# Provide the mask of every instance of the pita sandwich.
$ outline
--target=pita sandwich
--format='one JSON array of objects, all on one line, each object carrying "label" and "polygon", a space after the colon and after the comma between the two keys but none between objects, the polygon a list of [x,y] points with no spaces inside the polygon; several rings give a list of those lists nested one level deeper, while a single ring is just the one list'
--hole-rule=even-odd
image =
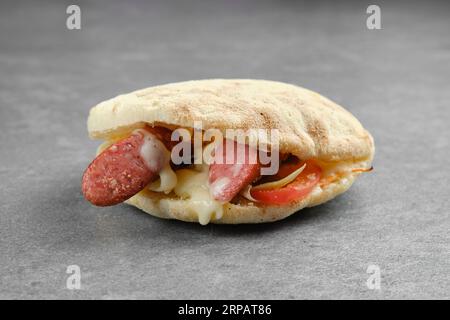
[{"label": "pita sandwich", "polygon": [[[99,148],[97,157],[90,165],[83,176],[82,189],[86,199],[97,205],[104,206],[125,202],[157,217],[191,222],[231,224],[271,222],[285,218],[303,208],[319,205],[346,191],[360,174],[370,170],[374,152],[374,141],[370,134],[353,115],[337,104],[315,92],[294,85],[273,81],[241,79],[212,79],[167,84],[148,88],[121,95],[101,103],[91,109],[88,120],[89,137],[105,141]],[[180,128],[192,133],[197,130],[198,122],[202,125],[201,132],[215,130],[227,137],[226,130],[234,129],[246,132],[253,129],[276,130],[278,135],[277,149],[279,153],[279,171],[272,175],[260,175],[262,165],[258,163],[204,165],[183,163],[175,165],[171,160],[171,151],[178,142],[173,140],[173,132]],[[233,141],[237,150],[244,150],[247,155],[255,148]],[[215,144],[213,155],[218,150]]]}]

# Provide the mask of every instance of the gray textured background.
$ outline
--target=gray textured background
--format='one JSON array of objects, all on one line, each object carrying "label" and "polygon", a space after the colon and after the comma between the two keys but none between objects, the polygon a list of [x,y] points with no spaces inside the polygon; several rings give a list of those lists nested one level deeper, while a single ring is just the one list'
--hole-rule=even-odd
[{"label": "gray textured background", "polygon": [[[221,2],[125,3],[75,1],[82,8],[82,31],[68,31],[65,26],[67,1],[2,2],[0,6],[0,298],[383,298],[450,298],[449,239],[450,36],[450,6],[444,2],[408,3],[381,3],[383,30],[370,31],[365,28],[367,2],[302,4],[291,0],[247,2],[234,0]],[[307,210],[278,223],[248,226],[205,226],[156,219],[126,205],[98,209],[84,201],[80,192],[81,175],[93,156],[98,142],[88,140],[85,123],[89,108],[100,101],[130,90],[167,82],[212,77],[264,78],[295,83],[320,92],[348,108],[373,133],[377,148],[374,172],[361,177],[349,192],[322,206]],[[67,265],[79,264],[82,274],[82,290],[70,291],[65,288]],[[371,291],[366,286],[368,264],[380,265],[382,276],[381,291]]]}]

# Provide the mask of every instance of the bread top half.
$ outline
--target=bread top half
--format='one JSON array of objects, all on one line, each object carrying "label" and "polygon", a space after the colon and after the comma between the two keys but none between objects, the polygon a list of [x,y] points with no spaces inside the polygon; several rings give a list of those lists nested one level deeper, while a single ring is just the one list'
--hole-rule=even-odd
[{"label": "bread top half", "polygon": [[302,159],[314,158],[324,161],[371,161],[374,153],[374,143],[371,135],[352,114],[337,104],[315,92],[293,85],[274,81],[239,79],[213,79],[182,82],[157,86],[139,90],[104,101],[91,109],[88,120],[88,130],[91,138],[109,140],[144,124],[192,128],[195,121],[201,121],[204,130],[214,128],[223,132],[227,129],[278,129],[280,138],[279,147],[281,153],[290,153]]}]

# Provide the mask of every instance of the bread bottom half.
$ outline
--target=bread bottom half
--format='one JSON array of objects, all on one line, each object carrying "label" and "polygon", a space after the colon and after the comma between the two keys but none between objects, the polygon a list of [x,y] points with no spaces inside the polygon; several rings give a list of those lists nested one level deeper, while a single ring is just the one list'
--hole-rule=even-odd
[{"label": "bread bottom half", "polygon": [[[243,204],[225,203],[222,217],[218,218],[213,215],[209,223],[222,224],[239,224],[262,223],[271,222],[283,219],[306,207],[312,207],[328,201],[348,190],[351,186],[360,172],[352,172],[350,171],[337,180],[322,187],[318,186],[305,198],[287,205],[268,206],[250,202]],[[175,219],[190,222],[199,222],[199,215],[189,204],[190,199],[180,199],[176,195],[153,192],[145,189],[125,202],[136,207],[151,215],[161,218],[168,219]],[[357,167],[364,168],[368,166],[369,161],[362,161],[351,165],[355,168]]]}]

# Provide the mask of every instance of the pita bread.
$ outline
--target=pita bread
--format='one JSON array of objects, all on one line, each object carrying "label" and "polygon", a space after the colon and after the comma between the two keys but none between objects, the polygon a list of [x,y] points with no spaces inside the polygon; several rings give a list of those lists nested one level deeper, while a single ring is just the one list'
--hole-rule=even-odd
[{"label": "pita bread", "polygon": [[[301,159],[313,158],[332,168],[339,168],[339,179],[322,187],[318,187],[304,199],[285,206],[269,206],[251,203],[233,204],[229,203],[225,204],[223,215],[219,220],[212,216],[211,222],[232,224],[269,222],[282,219],[305,207],[311,207],[327,201],[346,191],[360,173],[352,172],[352,168],[369,168],[374,155],[374,144],[373,139],[356,118],[342,107],[315,92],[293,85],[272,81],[240,79],[215,79],[183,82],[152,87],[125,94],[103,102],[91,109],[88,120],[88,130],[91,138],[113,141],[146,124],[175,128],[179,127],[192,128],[195,121],[202,121],[203,129],[215,128],[224,132],[229,128],[245,130],[255,128],[278,129],[280,137],[280,152],[293,154]],[[143,190],[125,202],[155,216],[186,221],[198,222],[198,216],[195,210],[186,210],[187,200],[180,199],[175,196]]]}]

